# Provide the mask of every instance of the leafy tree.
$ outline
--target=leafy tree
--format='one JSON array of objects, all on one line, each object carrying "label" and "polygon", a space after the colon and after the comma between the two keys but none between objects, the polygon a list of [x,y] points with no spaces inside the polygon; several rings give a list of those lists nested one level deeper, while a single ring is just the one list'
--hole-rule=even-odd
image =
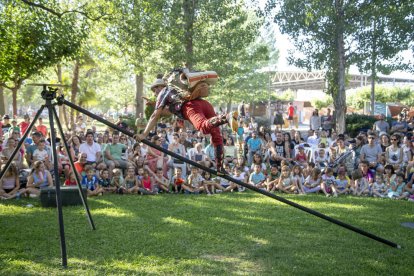
[{"label": "leafy tree", "polygon": [[[286,0],[269,0],[267,10],[279,9],[274,19],[279,25],[282,32],[290,35],[294,42],[299,57],[291,57],[290,62],[295,65],[309,70],[314,69],[327,71],[326,77],[328,85],[327,93],[332,95],[336,114],[337,131],[345,132],[346,98],[345,94],[346,72],[350,64],[356,63],[362,69],[371,71],[375,80],[377,70],[387,73],[385,63],[381,63],[378,59],[385,59],[389,62],[407,44],[402,34],[408,34],[409,22],[413,20],[413,11],[412,4],[408,0],[394,1],[384,0],[380,1],[316,0],[292,1]],[[395,67],[395,62],[389,68]]]},{"label": "leafy tree", "polygon": [[409,65],[399,54],[403,51],[408,49],[412,39],[412,27],[414,11],[414,5],[412,1],[397,1],[384,0],[380,1],[369,1],[368,4],[364,0],[358,8],[360,20],[356,21],[356,32],[353,34],[359,46],[355,48],[350,59],[350,63],[356,63],[361,72],[366,72],[370,74],[371,78],[371,115],[373,115],[375,98],[375,83],[377,80],[377,72],[388,74],[395,70],[402,70],[407,69]]},{"label": "leafy tree", "polygon": [[[8,1],[0,6],[0,24],[2,27],[0,30],[0,62],[0,85],[11,90],[13,99],[13,113],[16,114],[17,110],[17,92],[21,86],[24,80],[38,73],[42,70],[59,62],[64,58],[69,58],[75,55],[79,49],[88,32],[88,25],[74,14],[68,14],[60,18],[54,16],[50,16],[47,11],[37,9],[18,1]],[[57,3],[53,2],[51,5],[57,7]]]}]

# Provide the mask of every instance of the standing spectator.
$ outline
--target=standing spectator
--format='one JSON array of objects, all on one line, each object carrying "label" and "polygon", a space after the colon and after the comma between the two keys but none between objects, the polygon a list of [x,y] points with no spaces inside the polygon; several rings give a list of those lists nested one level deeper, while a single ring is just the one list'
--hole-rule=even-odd
[{"label": "standing spectator", "polygon": [[79,115],[77,119],[77,122],[75,124],[75,129],[76,133],[85,132],[86,128],[86,124],[84,123],[82,115]]},{"label": "standing spectator", "polygon": [[86,142],[82,143],[79,148],[79,152],[88,154],[87,155],[87,163],[88,165],[92,165],[95,169],[99,169],[100,170],[105,168],[106,167],[102,160],[101,147],[100,145],[94,142],[94,137],[92,132],[87,132],[86,137]]},{"label": "standing spectator", "polygon": [[321,127],[321,116],[320,118],[318,109],[315,109],[313,112],[311,117],[310,118],[310,129],[313,130],[319,130]]},{"label": "standing spectator", "polygon": [[3,116],[3,122],[1,128],[2,126],[2,134],[6,134],[11,126],[10,121],[10,116],[6,114],[6,115]]},{"label": "standing spectator", "polygon": [[44,125],[43,124],[43,119],[40,117],[38,120],[38,125],[36,126],[36,130],[42,134],[45,139],[47,136],[48,131],[46,126]]},{"label": "standing spectator", "polygon": [[22,137],[28,128],[30,124],[30,116],[26,114],[24,116],[24,121],[23,121],[19,124],[21,133]]},{"label": "standing spectator", "polygon": [[244,99],[238,106],[238,112],[240,117],[243,118],[244,118],[246,114],[245,111],[245,106]]},{"label": "standing spectator", "polygon": [[247,141],[248,157],[248,165],[251,166],[253,159],[253,155],[256,153],[261,154],[261,151],[262,143],[261,139],[257,137],[257,131],[253,131],[252,133],[252,137]]},{"label": "standing spectator", "polygon": [[322,124],[322,129],[327,131],[330,134],[332,130],[333,126],[333,118],[331,114],[331,109],[329,108],[328,107],[326,116],[323,117]]},{"label": "standing spectator", "polygon": [[380,114],[379,119],[374,124],[372,129],[378,133],[383,132],[388,133],[390,131],[390,127],[388,122],[385,121],[385,116],[384,114]]},{"label": "standing spectator", "polygon": [[288,106],[288,111],[287,109],[288,116],[289,126],[292,130],[293,126],[293,122],[295,113],[295,107],[294,107],[292,102],[290,102]]},{"label": "standing spectator", "polygon": [[[186,151],[184,145],[181,144],[179,139],[179,135],[177,133],[173,133],[173,138],[170,144],[169,145],[168,150],[169,150],[184,157],[186,156]],[[185,179],[187,175],[187,168],[186,164],[182,161],[171,157],[170,166],[170,167],[175,168],[180,168],[181,170],[181,176]],[[214,151],[213,154],[214,156]]]},{"label": "standing spectator", "polygon": [[276,103],[276,107],[274,122],[273,122],[278,129],[278,126],[280,130],[282,129],[284,124],[283,113],[283,106],[279,99]]},{"label": "standing spectator", "polygon": [[137,133],[142,133],[146,126],[148,122],[145,117],[144,117],[142,113],[139,113],[139,114],[135,122],[135,126],[137,127]]}]

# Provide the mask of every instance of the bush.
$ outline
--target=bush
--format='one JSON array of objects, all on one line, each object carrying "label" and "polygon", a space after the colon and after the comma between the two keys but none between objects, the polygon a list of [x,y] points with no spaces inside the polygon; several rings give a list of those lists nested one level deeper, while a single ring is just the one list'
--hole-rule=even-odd
[{"label": "bush", "polygon": [[350,137],[356,137],[360,131],[366,131],[372,128],[373,124],[378,119],[373,116],[359,114],[351,113],[353,114],[346,115],[346,129]]}]

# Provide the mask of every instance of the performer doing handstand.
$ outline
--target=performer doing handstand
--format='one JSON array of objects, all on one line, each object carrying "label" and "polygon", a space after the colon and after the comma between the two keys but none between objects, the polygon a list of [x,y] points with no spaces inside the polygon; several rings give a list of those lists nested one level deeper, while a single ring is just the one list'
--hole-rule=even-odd
[{"label": "performer doing handstand", "polygon": [[151,87],[151,89],[157,97],[155,105],[155,110],[151,116],[147,125],[143,133],[136,136],[138,140],[145,139],[151,130],[156,126],[158,119],[162,116],[166,116],[175,115],[179,117],[190,121],[197,130],[201,131],[205,134],[211,134],[211,140],[215,150],[216,165],[216,169],[219,174],[224,174],[228,173],[223,169],[223,139],[220,131],[219,126],[228,123],[233,131],[237,131],[237,112],[231,112],[227,114],[219,115],[216,114],[212,105],[207,101],[200,98],[208,96],[209,86],[217,81],[217,74],[214,72],[190,72],[185,68],[183,69],[174,69],[167,77],[168,85],[161,79],[157,79]]}]

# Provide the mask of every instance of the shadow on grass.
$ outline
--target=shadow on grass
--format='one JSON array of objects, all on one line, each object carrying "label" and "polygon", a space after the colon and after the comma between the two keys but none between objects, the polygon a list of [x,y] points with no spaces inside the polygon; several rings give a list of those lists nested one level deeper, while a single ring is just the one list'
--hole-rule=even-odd
[{"label": "shadow on grass", "polygon": [[[74,272],[91,271],[98,274],[170,273],[175,274],[225,274],[234,273],[243,274],[276,273],[337,273],[339,268],[347,274],[363,271],[382,273],[389,271],[407,272],[402,264],[407,261],[406,252],[395,250],[293,208],[282,203],[249,193],[220,195],[212,197],[200,196],[169,195],[153,197],[125,196],[110,195],[90,200],[90,208],[98,230],[91,231],[82,207],[65,207],[64,211],[69,263]],[[10,263],[7,259],[38,263],[37,269],[54,273],[59,267],[59,242],[55,209],[36,208],[28,210],[14,202],[0,207],[4,212],[0,212],[0,229],[7,229],[0,236],[2,243],[0,247],[0,265],[8,271],[24,271],[22,265]],[[321,196],[287,197],[291,200],[322,212],[378,235],[404,242],[408,246],[413,244],[412,231],[394,225],[413,207],[409,203],[352,198],[327,199]],[[380,261],[388,263],[385,269]],[[345,258],[349,260],[346,264],[342,262]]]}]

